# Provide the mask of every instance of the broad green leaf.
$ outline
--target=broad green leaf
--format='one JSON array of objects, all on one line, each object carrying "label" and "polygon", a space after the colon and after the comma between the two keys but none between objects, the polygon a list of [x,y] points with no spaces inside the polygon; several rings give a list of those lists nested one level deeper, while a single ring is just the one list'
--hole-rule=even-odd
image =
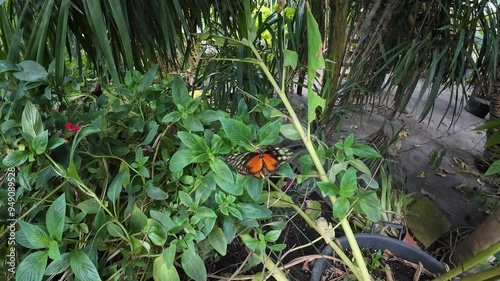
[{"label": "broad green leaf", "polygon": [[2,160],[2,164],[8,167],[16,167],[21,165],[28,160],[30,154],[29,151],[23,150],[18,150],[10,153]]},{"label": "broad green leaf", "polygon": [[158,222],[154,220],[149,219],[147,224],[144,228],[144,230],[147,234],[148,238],[150,239],[152,243],[158,246],[163,246],[167,240],[167,230]]},{"label": "broad green leaf", "polygon": [[338,197],[336,201],[334,203],[332,208],[333,214],[333,216],[340,219],[344,218],[347,214],[350,208],[350,203],[348,199],[344,197]]},{"label": "broad green leaf", "polygon": [[352,151],[353,149],[353,154],[359,157],[368,158],[376,158],[380,157],[380,155],[375,149],[370,146],[363,144],[353,144],[351,147]]},{"label": "broad green leaf", "polygon": [[500,131],[498,131],[489,136],[485,144],[485,147],[490,147],[495,145],[500,144]]},{"label": "broad green leaf", "polygon": [[329,179],[330,182],[336,182],[336,177],[340,172],[345,171],[347,170],[348,162],[342,162],[344,163],[339,163],[335,164],[328,170],[327,175]]},{"label": "broad green leaf", "polygon": [[64,271],[69,268],[70,264],[70,253],[65,253],[61,255],[60,255],[58,259],[52,261],[47,267],[44,274],[48,276],[55,275],[62,273]]},{"label": "broad green leaf", "polygon": [[376,222],[380,220],[381,206],[381,204],[379,200],[375,191],[363,191],[364,192],[360,192],[360,197],[358,202],[359,206],[362,211],[372,222]]},{"label": "broad green leaf", "polygon": [[340,183],[340,195],[344,197],[349,198],[353,196],[357,188],[357,183],[356,170],[353,168],[349,168],[342,176]]},{"label": "broad green leaf", "polygon": [[365,174],[361,174],[359,178],[363,180],[367,186],[373,189],[379,189],[379,185],[377,181],[371,175]]},{"label": "broad green leaf", "polygon": [[220,159],[216,158],[214,160],[210,162],[210,167],[216,176],[222,177],[226,179],[226,181],[230,182],[234,182],[234,181],[231,170],[225,162]]},{"label": "broad green leaf", "polygon": [[177,135],[183,144],[193,151],[201,153],[207,151],[208,147],[208,146],[205,140],[201,137],[200,136],[183,131],[179,131]]},{"label": "broad green leaf", "polygon": [[321,191],[324,197],[325,196],[333,196],[338,194],[339,192],[339,188],[334,184],[330,182],[317,182],[318,187]]},{"label": "broad green leaf", "polygon": [[[231,172],[227,174],[219,174],[213,173],[216,184],[224,191],[230,194],[239,196],[243,194],[243,187],[239,186],[234,183],[233,173]],[[220,165],[217,165],[213,167],[217,167]]]},{"label": "broad green leaf", "polygon": [[48,144],[48,131],[46,130],[40,134],[38,135],[33,139],[31,144],[33,149],[37,155],[39,155],[45,152],[47,148]]},{"label": "broad green leaf", "polygon": [[9,72],[15,72],[22,71],[22,68],[15,64],[7,60],[0,60],[0,73]]},{"label": "broad green leaf", "polygon": [[173,123],[177,122],[182,119],[182,115],[180,112],[176,111],[169,113],[162,118],[161,122],[164,123]]},{"label": "broad green leaf", "polygon": [[149,69],[143,76],[141,80],[141,82],[138,88],[138,92],[141,94],[145,92],[152,84],[156,76],[156,73],[158,68],[158,64],[156,64],[156,65]]},{"label": "broad green leaf", "polygon": [[155,186],[154,185],[152,182],[148,182],[146,186],[146,190],[148,197],[154,200],[165,200],[167,199],[169,195],[166,192]]},{"label": "broad green leaf", "polygon": [[208,236],[208,240],[214,249],[218,252],[223,256],[225,256],[227,251],[227,244],[228,244],[225,238],[224,233],[222,229],[216,226]]},{"label": "broad green leaf", "polygon": [[348,147],[352,147],[351,146],[354,142],[354,134],[351,133],[344,141],[344,149]]},{"label": "broad green leaf", "polygon": [[188,207],[191,207],[189,206],[193,205],[193,200],[189,194],[183,191],[179,191],[178,194],[180,202],[184,205]]},{"label": "broad green leaf", "polygon": [[243,145],[250,145],[252,140],[252,132],[250,128],[246,125],[240,121],[235,120],[227,118],[221,118],[220,121],[222,125],[223,129],[227,136],[233,143]]},{"label": "broad green leaf", "polygon": [[482,125],[475,128],[474,130],[482,130],[494,128],[500,128],[500,119],[491,119],[489,120],[488,120]]},{"label": "broad green leaf", "polygon": [[188,116],[188,117],[183,120],[182,119],[182,124],[187,130],[196,132],[200,132],[204,130],[204,128],[201,122],[194,116]]},{"label": "broad green leaf", "polygon": [[307,47],[308,51],[308,113],[308,125],[315,119],[316,113],[316,108],[320,106],[323,110],[325,106],[325,100],[313,92],[313,83],[315,79],[316,71],[318,68],[323,69],[325,66],[322,51],[321,32],[320,31],[317,23],[312,13],[308,2],[306,5]]},{"label": "broad green leaf", "polygon": [[301,137],[299,133],[293,124],[286,124],[281,126],[280,131],[282,135],[291,140],[300,140],[301,138]]},{"label": "broad green leaf", "polygon": [[75,277],[82,281],[100,281],[101,279],[95,266],[91,261],[87,255],[81,250],[72,250],[70,258],[70,265],[72,270],[75,275]]},{"label": "broad green leaf", "polygon": [[261,195],[263,191],[263,181],[262,179],[258,179],[254,177],[245,176],[243,175],[237,174],[236,185],[239,186],[243,186],[245,187],[247,192],[253,200],[257,200]]},{"label": "broad green leaf", "polygon": [[39,227],[35,225],[33,225],[23,221],[19,221],[19,224],[21,229],[29,242],[33,247],[33,249],[38,249],[50,247],[51,239],[49,236],[44,230]]},{"label": "broad green leaf", "polygon": [[108,224],[107,223],[106,228],[110,236],[114,237],[121,238],[124,240],[128,239],[127,238],[123,231],[121,227],[120,227],[116,224],[112,222]]},{"label": "broad green leaf", "polygon": [[17,268],[16,275],[16,280],[31,281],[38,281],[42,280],[47,262],[48,256],[48,251],[38,251],[30,254],[23,259]]},{"label": "broad green leaf", "polygon": [[238,209],[242,214],[244,219],[263,219],[268,218],[271,216],[272,212],[267,208],[266,207],[255,204],[249,203],[238,203],[237,205]]},{"label": "broad green leaf", "polygon": [[167,266],[174,266],[174,262],[176,254],[176,246],[177,245],[173,244],[164,250],[163,250],[162,254],[161,254],[164,261]]},{"label": "broad green leaf", "polygon": [[40,114],[38,110],[35,105],[31,101],[27,101],[24,108],[22,115],[21,120],[22,131],[33,138],[34,138],[39,134],[43,133],[43,126]]},{"label": "broad green leaf", "polygon": [[203,281],[207,280],[207,276],[205,264],[199,255],[195,251],[194,246],[190,247],[183,252],[181,258],[181,263],[182,267],[187,275],[191,278],[196,281]]},{"label": "broad green leaf", "polygon": [[59,249],[59,245],[57,241],[53,240],[52,240],[50,245],[49,248],[49,252],[48,250],[49,257],[53,260],[58,259],[61,255]]},{"label": "broad green leaf", "polygon": [[284,66],[291,66],[292,69],[296,69],[298,60],[298,56],[297,52],[290,50],[286,50],[285,48],[284,53]]},{"label": "broad green leaf", "polygon": [[25,60],[17,65],[22,68],[22,71],[18,72],[13,72],[13,74],[17,79],[21,81],[32,82],[40,81],[46,79],[48,75],[48,73],[43,66],[42,66],[38,63],[34,61],[29,60]]},{"label": "broad green leaf", "polygon": [[140,209],[135,205],[134,204],[134,209],[130,218],[130,229],[131,233],[137,233],[141,231],[147,223],[148,217],[143,213],[141,209]]},{"label": "broad green leaf", "polygon": [[46,223],[47,229],[51,238],[55,240],[60,242],[62,239],[62,235],[64,227],[65,218],[66,212],[66,206],[65,195],[64,193],[56,199],[51,205],[48,210],[46,214]]},{"label": "broad green leaf", "polygon": [[184,82],[180,77],[180,76],[176,75],[172,80],[172,96],[175,104],[185,106],[192,98],[188,95],[188,90]]},{"label": "broad green leaf", "polygon": [[154,261],[153,266],[153,277],[155,281],[181,281],[176,268],[175,267],[175,266],[167,264],[162,256],[158,256]]},{"label": "broad green leaf", "polygon": [[89,214],[96,214],[101,208],[101,207],[95,199],[91,198],[79,203],[77,206],[79,209]]},{"label": "broad green leaf", "polygon": [[158,133],[159,125],[154,121],[149,122],[147,123],[152,123],[151,129],[149,130],[147,135],[143,141],[142,144],[147,145],[149,145],[153,140],[157,134]]},{"label": "broad green leaf", "polygon": [[276,119],[275,121],[268,123],[258,130],[257,137],[257,142],[261,145],[270,145],[274,143],[279,134],[281,125],[282,125],[282,119]]},{"label": "broad green leaf", "polygon": [[351,159],[350,161],[349,159],[349,164],[350,164],[359,171],[364,174],[371,176],[371,172],[369,168],[367,167],[365,163],[358,159]]},{"label": "broad green leaf", "polygon": [[50,149],[54,149],[58,147],[66,142],[67,141],[61,138],[60,138],[58,134],[54,134],[49,138],[47,146],[47,149],[52,150]]},{"label": "broad green leaf", "polygon": [[496,174],[500,172],[500,160],[497,160],[493,162],[488,169],[485,174],[485,176],[488,176]]},{"label": "broad green leaf", "polygon": [[122,190],[124,181],[126,177],[126,174],[130,172],[129,171],[128,167],[126,167],[119,171],[119,172],[115,177],[109,186],[107,192],[107,197],[112,201],[110,202],[115,203],[118,198]]},{"label": "broad green leaf", "polygon": [[281,234],[281,230],[271,230],[265,234],[265,240],[268,242],[273,242],[277,241]]},{"label": "broad green leaf", "polygon": [[170,171],[175,172],[179,172],[183,170],[183,168],[192,163],[195,158],[195,156],[192,151],[184,149],[175,152],[172,156],[170,160],[169,167]]}]

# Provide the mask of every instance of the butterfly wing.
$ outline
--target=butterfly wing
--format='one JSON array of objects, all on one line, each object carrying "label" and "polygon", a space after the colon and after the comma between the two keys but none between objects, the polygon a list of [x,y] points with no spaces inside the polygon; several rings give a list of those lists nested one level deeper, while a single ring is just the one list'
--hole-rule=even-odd
[{"label": "butterfly wing", "polygon": [[264,176],[268,176],[279,169],[288,159],[292,157],[293,152],[287,148],[273,147],[269,146],[264,153],[259,151],[254,152],[234,153],[229,154],[227,158],[228,163],[236,169],[238,173],[245,175],[252,175],[257,178]]},{"label": "butterfly wing", "polygon": [[244,152],[242,153],[232,153],[227,156],[227,160],[229,164],[235,168],[237,172],[244,175],[251,174],[255,176],[255,174],[260,174],[261,169],[263,164],[261,158],[261,154],[256,152]]}]

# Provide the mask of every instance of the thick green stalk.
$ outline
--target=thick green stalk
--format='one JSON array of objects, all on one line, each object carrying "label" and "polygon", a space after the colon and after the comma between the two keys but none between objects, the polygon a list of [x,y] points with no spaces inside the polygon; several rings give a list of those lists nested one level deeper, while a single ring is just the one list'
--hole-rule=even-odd
[{"label": "thick green stalk", "polygon": [[[273,86],[274,89],[278,94],[289,113],[293,123],[302,140],[318,171],[320,178],[323,182],[330,182],[318,156],[310,138],[310,135],[306,134],[297,116],[284,91],[279,86],[272,75],[258,52],[252,44],[246,40],[242,40],[244,44],[251,48],[258,62],[257,63],[261,68]],[[352,271],[357,273],[359,271],[362,277],[357,279],[368,281],[371,279],[367,269],[366,264],[348,221],[346,218],[341,220],[341,225],[344,231],[346,237],[351,247],[353,255],[357,262],[358,268],[351,268]],[[332,204],[336,201],[336,196],[329,196]]]},{"label": "thick green stalk", "polygon": [[[500,242],[498,242],[485,250],[477,253],[476,255],[462,264],[454,268],[450,271],[444,274],[433,280],[434,281],[442,281],[449,280],[454,277],[458,276],[458,275],[483,262],[489,257],[499,252],[500,250]],[[483,280],[481,279],[473,279],[476,280]]]}]

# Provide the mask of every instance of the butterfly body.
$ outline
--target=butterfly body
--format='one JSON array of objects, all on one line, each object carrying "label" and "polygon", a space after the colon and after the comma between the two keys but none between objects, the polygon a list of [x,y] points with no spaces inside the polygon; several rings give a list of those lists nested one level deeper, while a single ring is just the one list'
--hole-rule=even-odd
[{"label": "butterfly body", "polygon": [[252,152],[230,153],[227,158],[228,163],[236,169],[238,173],[245,175],[252,175],[257,178],[265,177],[276,171],[293,155],[292,151],[286,148],[272,147],[268,147],[265,152],[258,150]]}]

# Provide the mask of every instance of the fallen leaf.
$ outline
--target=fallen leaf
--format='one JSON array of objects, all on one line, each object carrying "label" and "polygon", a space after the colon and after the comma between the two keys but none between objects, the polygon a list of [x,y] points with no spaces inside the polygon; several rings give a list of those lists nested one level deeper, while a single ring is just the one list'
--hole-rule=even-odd
[{"label": "fallen leaf", "polygon": [[423,171],[416,176],[419,178],[425,178],[427,176],[425,171]]},{"label": "fallen leaf", "polygon": [[437,199],[436,198],[435,195],[429,192],[424,189],[421,189],[420,192],[423,193],[421,194],[429,197],[433,200]]},{"label": "fallen leaf", "polygon": [[434,174],[437,175],[441,177],[447,177],[447,174],[442,172],[438,172]]},{"label": "fallen leaf", "polygon": [[465,188],[469,187],[469,182],[467,181],[464,182],[458,185],[454,186],[454,188],[459,189],[459,190]]}]

